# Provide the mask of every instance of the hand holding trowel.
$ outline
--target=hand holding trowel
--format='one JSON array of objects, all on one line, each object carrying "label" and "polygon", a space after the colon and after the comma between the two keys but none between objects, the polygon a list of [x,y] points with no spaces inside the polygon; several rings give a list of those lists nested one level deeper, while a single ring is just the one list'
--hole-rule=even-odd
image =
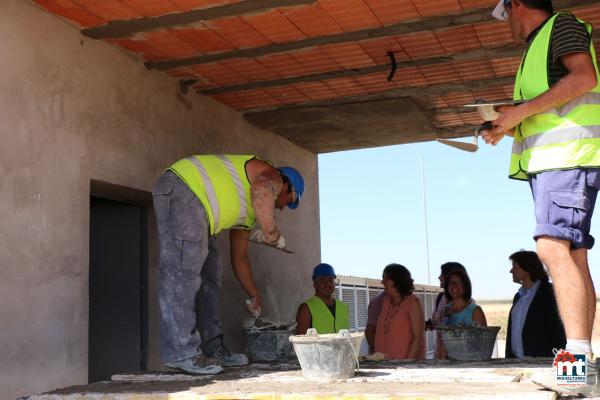
[{"label": "hand holding trowel", "polygon": [[446,139],[437,139],[437,141],[442,143],[465,151],[474,152],[478,150],[478,138],[483,130],[489,130],[493,128],[492,121],[496,120],[500,115],[496,109],[496,107],[511,105],[516,105],[514,101],[496,102],[487,102],[483,100],[476,100],[474,104],[465,105],[465,107],[476,108],[480,116],[485,122],[479,125],[475,129],[473,143],[460,142]]},{"label": "hand holding trowel", "polygon": [[296,254],[290,250],[285,247],[285,240],[283,236],[284,235],[280,235],[278,240],[275,242],[267,242],[265,236],[261,229],[253,231],[249,238],[250,242],[261,244],[290,254]]}]

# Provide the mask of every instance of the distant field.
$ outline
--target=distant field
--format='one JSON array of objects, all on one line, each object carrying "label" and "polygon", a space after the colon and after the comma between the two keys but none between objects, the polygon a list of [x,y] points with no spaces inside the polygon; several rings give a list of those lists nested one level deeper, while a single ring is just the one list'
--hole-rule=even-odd
[{"label": "distant field", "polygon": [[[477,302],[482,308],[486,316],[487,322],[489,326],[500,326],[501,329],[498,335],[498,339],[506,339],[506,332],[509,312],[512,304],[512,300],[477,300]],[[598,311],[600,302],[596,303],[597,316],[595,320],[592,341],[600,341],[600,312]]]},{"label": "distant field", "polygon": [[500,326],[501,328],[497,337],[499,339],[506,339],[506,332],[508,321],[508,317],[512,302],[511,300],[501,300],[497,301],[476,301],[482,308],[486,317],[488,326]]}]

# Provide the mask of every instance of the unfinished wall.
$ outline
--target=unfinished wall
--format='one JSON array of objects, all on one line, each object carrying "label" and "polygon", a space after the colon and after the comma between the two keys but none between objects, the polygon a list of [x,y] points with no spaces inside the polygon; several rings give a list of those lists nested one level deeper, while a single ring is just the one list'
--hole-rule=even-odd
[{"label": "unfinished wall", "polygon": [[[183,157],[200,153],[256,153],[278,164],[292,164],[303,172],[308,184],[300,209],[277,214],[288,244],[299,254],[290,256],[269,249],[251,248],[255,277],[262,291],[266,314],[291,319],[298,302],[311,293],[310,270],[320,258],[316,156],[275,135],[252,127],[236,112],[210,99],[193,94],[181,95],[176,81],[161,72],[148,71],[134,58],[104,43],[83,39],[76,29],[23,0],[2,0],[0,10],[0,189],[0,322],[0,399],[9,398],[87,382],[88,298],[88,255],[90,182],[94,179],[150,192],[163,167]],[[229,269],[226,237],[220,237],[224,266],[224,323],[232,347],[238,346],[240,324],[245,315],[242,302],[245,297]],[[156,306],[151,302],[151,326],[156,327]],[[156,249],[151,249],[151,269],[156,267]],[[156,331],[151,331],[151,350],[156,348]],[[154,352],[149,359],[155,365],[157,356]]]}]

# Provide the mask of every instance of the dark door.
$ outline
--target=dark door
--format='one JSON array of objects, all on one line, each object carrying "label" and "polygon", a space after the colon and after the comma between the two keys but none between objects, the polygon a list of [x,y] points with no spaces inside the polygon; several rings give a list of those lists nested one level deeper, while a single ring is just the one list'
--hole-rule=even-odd
[{"label": "dark door", "polygon": [[90,208],[89,332],[89,382],[108,380],[113,373],[134,372],[145,369],[145,292],[146,271],[144,257],[143,211],[141,206],[120,203],[92,196]]}]

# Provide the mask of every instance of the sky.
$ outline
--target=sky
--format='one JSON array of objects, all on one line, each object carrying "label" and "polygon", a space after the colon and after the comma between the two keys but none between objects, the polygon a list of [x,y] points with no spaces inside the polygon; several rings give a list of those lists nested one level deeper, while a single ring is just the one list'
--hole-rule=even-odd
[{"label": "sky", "polygon": [[[480,141],[478,151],[474,153],[465,152],[436,142],[419,143],[323,154],[319,155],[319,186],[321,237],[321,260],[333,265],[338,274],[380,279],[384,267],[392,261],[407,266],[417,284],[428,284],[427,259],[420,164],[416,151],[423,158],[426,203],[427,235],[430,276],[431,284],[438,285],[439,266],[446,261],[458,261],[466,267],[472,282],[474,299],[512,299],[518,288],[510,274],[509,255],[522,249],[536,250],[532,235],[535,225],[531,193],[527,182],[508,179],[508,168],[512,138],[505,138],[495,148]],[[600,289],[600,249],[590,251],[590,263],[594,280]],[[592,235],[600,237],[599,222],[592,220]]]}]

